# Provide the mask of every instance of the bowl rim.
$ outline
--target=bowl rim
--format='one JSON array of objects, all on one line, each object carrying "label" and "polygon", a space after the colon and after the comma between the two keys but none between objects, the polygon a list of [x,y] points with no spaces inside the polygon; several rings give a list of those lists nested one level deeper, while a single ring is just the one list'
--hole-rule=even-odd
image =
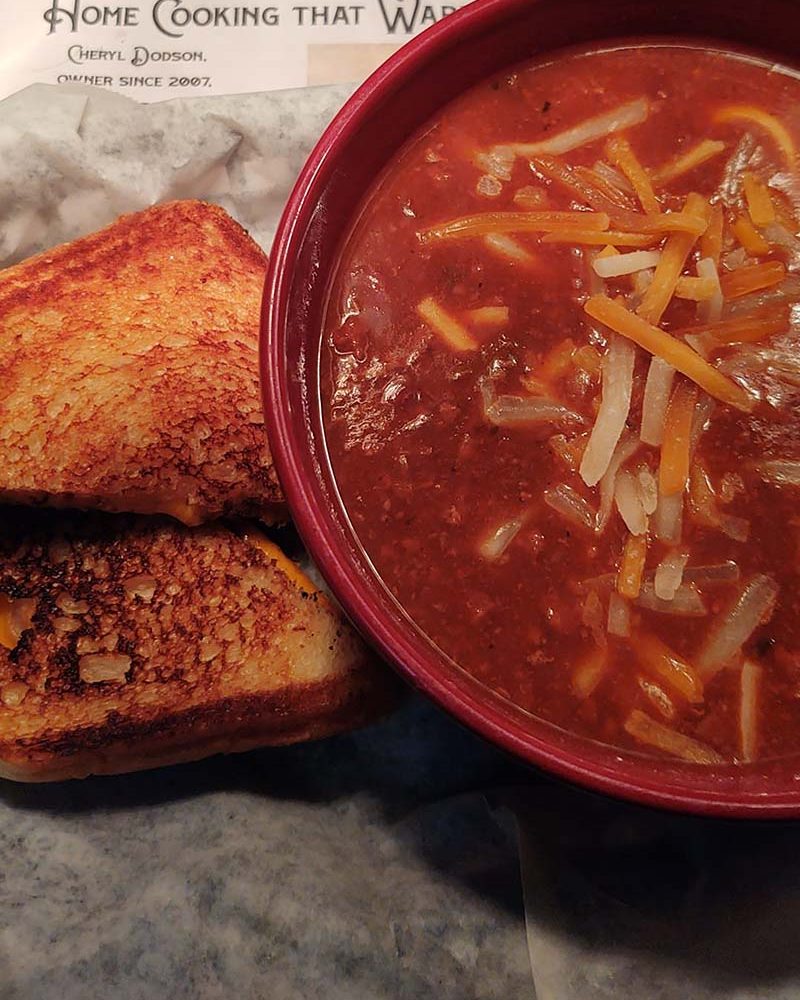
[{"label": "bowl rim", "polygon": [[381,585],[366,583],[351,564],[335,555],[330,546],[325,514],[302,467],[301,456],[308,443],[298,437],[292,412],[289,379],[284,363],[285,320],[294,274],[293,265],[316,206],[325,168],[390,94],[403,84],[408,75],[452,45],[458,35],[492,25],[500,17],[512,17],[530,5],[533,0],[479,0],[447,16],[405,44],[359,86],[329,124],[309,156],[290,194],[276,231],[264,288],[260,345],[260,367],[264,412],[273,458],[297,530],[337,599],[364,636],[401,675],[464,725],[524,762],[583,788],[637,804],[705,816],[744,819],[786,819],[800,816],[800,780],[796,790],[746,792],[701,779],[712,771],[686,766],[685,771],[666,762],[629,755],[570,733],[571,748],[562,749],[530,732],[519,722],[492,712],[489,703],[459,688],[454,679],[433,668],[430,642],[425,650],[409,631],[389,621],[369,597]]}]

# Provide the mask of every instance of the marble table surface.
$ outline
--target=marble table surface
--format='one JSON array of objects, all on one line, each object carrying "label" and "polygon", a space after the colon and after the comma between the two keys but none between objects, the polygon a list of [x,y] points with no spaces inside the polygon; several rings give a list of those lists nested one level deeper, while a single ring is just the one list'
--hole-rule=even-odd
[{"label": "marble table surface", "polygon": [[267,750],[131,776],[97,778],[50,786],[0,784],[0,996],[5,1000],[77,1000],[85,997],[183,1000],[325,998],[329,1000],[400,1000],[433,997],[443,1000],[490,1000],[533,996],[524,925],[516,843],[491,816],[481,791],[519,778],[516,766],[428,706],[415,699],[393,718],[359,733],[304,746]]}]

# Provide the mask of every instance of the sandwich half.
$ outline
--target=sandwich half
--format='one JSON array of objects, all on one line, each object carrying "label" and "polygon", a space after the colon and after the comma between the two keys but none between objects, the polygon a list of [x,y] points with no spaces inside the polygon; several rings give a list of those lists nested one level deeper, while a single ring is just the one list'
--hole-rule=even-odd
[{"label": "sandwich half", "polygon": [[0,501],[168,515],[195,525],[222,515],[256,517],[271,523],[286,518],[284,502],[269,453],[260,402],[258,351],[259,315],[267,258],[244,230],[221,209],[195,200],[162,204],[121,219],[100,232],[56,248],[0,272]]},{"label": "sandwich half", "polygon": [[260,533],[218,525],[187,528],[168,518],[58,512],[8,506],[0,510],[4,530],[0,536],[0,776],[17,780],[43,781],[136,770],[227,752],[316,738],[366,723],[390,708],[397,694],[394,677],[375,659],[332,602]]}]

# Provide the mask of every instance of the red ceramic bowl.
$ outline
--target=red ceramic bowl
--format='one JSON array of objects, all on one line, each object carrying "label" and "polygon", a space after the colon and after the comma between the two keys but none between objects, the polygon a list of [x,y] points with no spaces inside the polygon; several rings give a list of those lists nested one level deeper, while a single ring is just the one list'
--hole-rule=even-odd
[{"label": "red ceramic bowl", "polygon": [[450,99],[489,74],[511,64],[567,46],[614,38],[677,36],[750,47],[791,65],[800,63],[800,5],[794,0],[654,0],[479,0],[447,18],[403,48],[356,92],[327,130],[308,161],[289,200],[276,236],[265,291],[262,328],[262,385],[273,454],[298,530],[329,584],[358,628],[402,674],[462,722],[522,760],[586,787],[637,802],[696,813],[759,818],[800,816],[800,760],[774,761],[749,770],[732,767],[707,769],[620,751],[564,731],[527,714],[500,698],[449,661],[410,621],[382,585],[354,536],[334,485],[322,430],[318,380],[318,364],[323,311],[339,248],[366,188],[409,136]]}]

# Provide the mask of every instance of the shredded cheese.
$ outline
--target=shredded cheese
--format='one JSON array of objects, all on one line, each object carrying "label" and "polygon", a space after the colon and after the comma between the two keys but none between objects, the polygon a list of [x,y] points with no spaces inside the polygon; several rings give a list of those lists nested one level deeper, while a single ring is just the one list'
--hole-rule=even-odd
[{"label": "shredded cheese", "polygon": [[719,109],[714,115],[714,120],[719,123],[725,123],[745,121],[758,126],[768,133],[785,157],[789,166],[794,167],[796,156],[795,146],[790,134],[782,122],[773,115],[754,105],[728,105]]},{"label": "shredded cheese", "polygon": [[660,186],[665,185],[695,169],[712,158],[720,154],[725,148],[725,143],[720,141],[707,139],[700,142],[689,150],[676,156],[661,167],[651,172],[654,183]]},{"label": "shredded cheese", "polygon": [[584,306],[585,311],[594,319],[642,347],[650,353],[659,357],[698,385],[715,398],[745,412],[751,412],[755,406],[755,400],[738,385],[716,369],[686,344],[634,314],[623,305],[601,294],[589,298]]},{"label": "shredded cheese", "polygon": [[[689,255],[697,239],[698,233],[674,233],[668,238],[664,248],[652,282],[645,293],[637,310],[638,315],[648,322],[657,325],[660,321],[674,293],[676,285],[680,277]],[[685,210],[688,214],[701,216],[707,225],[709,220],[710,208],[706,200],[697,194],[690,194],[686,199]]]},{"label": "shredded cheese", "polygon": [[668,496],[684,492],[689,476],[691,433],[698,395],[697,388],[693,383],[680,381],[674,390],[667,409],[659,470],[659,490],[661,495]]},{"label": "shredded cheese", "polygon": [[787,277],[786,267],[782,261],[770,261],[762,263],[744,266],[722,276],[720,280],[723,293],[726,299],[733,299],[741,297],[756,291],[764,290],[780,283]]},{"label": "shredded cheese", "polygon": [[464,326],[444,309],[431,297],[426,297],[417,306],[417,313],[443,342],[453,350],[460,351],[476,350],[480,345]]},{"label": "shredded cheese", "polygon": [[744,216],[740,216],[733,224],[733,232],[742,247],[752,256],[767,256],[770,252],[770,247],[763,235],[758,232],[750,220]]},{"label": "shredded cheese", "polygon": [[502,212],[496,211],[461,217],[436,225],[418,233],[418,237],[423,243],[435,239],[460,239],[490,235],[495,233],[546,232],[574,228],[593,230],[606,230],[610,223],[609,215],[603,213],[585,211]]},{"label": "shredded cheese", "polygon": [[606,148],[609,159],[627,178],[634,190],[645,212],[655,214],[660,213],[661,207],[655,195],[650,178],[637,157],[631,145],[627,139],[621,136],[615,136],[608,140]]},{"label": "shredded cheese", "polygon": [[639,596],[645,566],[647,550],[647,534],[629,534],[625,545],[617,579],[617,591],[622,596],[633,600]]}]

